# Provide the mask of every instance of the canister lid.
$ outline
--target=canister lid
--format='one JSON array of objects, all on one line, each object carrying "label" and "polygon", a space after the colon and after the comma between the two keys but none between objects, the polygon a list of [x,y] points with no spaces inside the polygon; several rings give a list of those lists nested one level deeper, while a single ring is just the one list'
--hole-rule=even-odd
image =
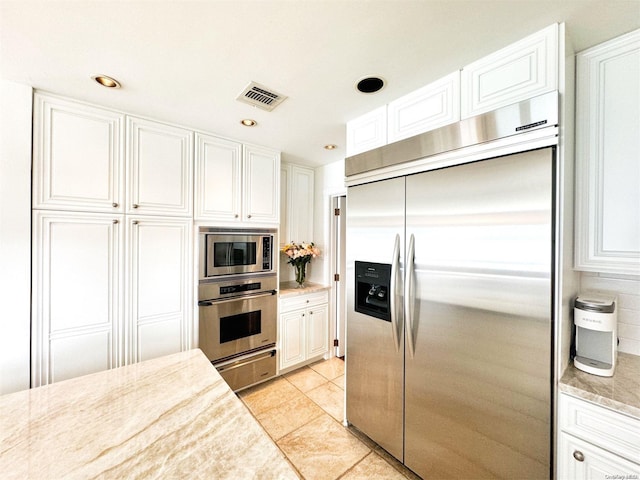
[{"label": "canister lid", "polygon": [[597,294],[585,294],[576,298],[575,303],[575,307],[582,310],[603,313],[613,313],[615,310],[615,298],[613,297],[605,296]]}]

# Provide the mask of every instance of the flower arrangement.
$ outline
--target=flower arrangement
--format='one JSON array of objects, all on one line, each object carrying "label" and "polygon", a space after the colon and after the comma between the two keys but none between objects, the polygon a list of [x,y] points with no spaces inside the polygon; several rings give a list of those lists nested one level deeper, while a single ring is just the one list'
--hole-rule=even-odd
[{"label": "flower arrangement", "polygon": [[303,287],[306,274],[306,264],[310,262],[314,258],[320,255],[320,251],[313,242],[309,243],[296,244],[294,241],[284,246],[281,251],[288,257],[287,262],[295,267],[296,281],[299,287]]}]

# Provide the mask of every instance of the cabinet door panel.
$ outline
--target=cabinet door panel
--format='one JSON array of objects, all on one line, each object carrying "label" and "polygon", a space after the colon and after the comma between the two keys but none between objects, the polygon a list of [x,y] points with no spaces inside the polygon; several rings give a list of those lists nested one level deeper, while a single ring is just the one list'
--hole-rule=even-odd
[{"label": "cabinet door panel", "polygon": [[[565,433],[561,432],[559,445],[558,474],[558,479],[579,480],[616,478],[638,478],[640,474],[640,465],[634,463]],[[583,458],[580,462],[574,457]]]},{"label": "cabinet door panel", "polygon": [[33,208],[44,209],[58,209],[79,211],[122,212],[123,182],[123,156],[122,147],[124,116],[117,113],[36,93],[34,104]]},{"label": "cabinet door panel", "polygon": [[323,304],[310,307],[308,311],[307,330],[307,358],[311,358],[316,356],[323,355],[328,351],[328,304]]},{"label": "cabinet door panel", "polygon": [[294,311],[280,315],[280,344],[281,348],[280,353],[280,369],[282,370],[294,365],[305,360],[305,320],[304,311]]},{"label": "cabinet door panel", "polygon": [[128,226],[128,261],[129,275],[127,309],[131,343],[130,361],[135,362],[179,351],[190,348],[192,335],[191,262],[192,221],[167,218],[131,217]]},{"label": "cabinet door panel", "polygon": [[249,145],[244,145],[244,203],[243,222],[278,224],[279,220],[279,208],[280,154],[271,150]]},{"label": "cabinet door panel", "polygon": [[457,71],[445,77],[407,95],[393,102],[388,105],[388,144],[406,138],[458,121],[460,117],[460,72]]},{"label": "cabinet door panel", "polygon": [[196,135],[196,181],[195,220],[239,221],[241,212],[241,172],[242,144],[205,135],[200,134]]},{"label": "cabinet door panel", "polygon": [[140,213],[170,215],[190,216],[192,211],[192,191],[193,137],[191,132],[179,128],[133,117],[127,117],[127,133],[128,147],[127,151],[128,177],[127,212],[132,213]]},{"label": "cabinet door panel", "polygon": [[461,75],[461,117],[466,118],[558,89],[558,25],[554,24],[463,68]]},{"label": "cabinet door panel", "polygon": [[90,332],[70,336],[52,337],[50,344],[50,369],[49,373],[50,383],[106,370],[114,367],[112,352],[113,346],[112,334],[108,329],[102,331]]},{"label": "cabinet door panel", "polygon": [[285,238],[285,242],[291,241],[300,242],[309,242],[313,241],[314,192],[314,171],[309,169],[293,165],[291,171],[291,194],[289,210],[290,216],[289,220],[290,238]]},{"label": "cabinet door panel", "polygon": [[387,106],[385,105],[348,122],[346,128],[347,132],[346,153],[347,156],[352,156],[387,144]]},{"label": "cabinet door panel", "polygon": [[122,239],[121,216],[67,212],[34,211],[33,224],[33,293],[32,334],[32,385],[37,386],[83,374],[120,365],[121,348],[120,324],[122,316],[121,305]]},{"label": "cabinet door panel", "polygon": [[640,275],[640,269],[640,198],[640,143],[637,138],[640,127],[640,30],[633,32],[580,53],[577,57],[576,154],[578,160],[576,166],[576,270]]}]

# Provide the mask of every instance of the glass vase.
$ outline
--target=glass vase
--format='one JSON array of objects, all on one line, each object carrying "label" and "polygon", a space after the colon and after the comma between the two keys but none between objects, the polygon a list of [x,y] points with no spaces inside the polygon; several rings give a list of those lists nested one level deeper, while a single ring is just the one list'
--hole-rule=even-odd
[{"label": "glass vase", "polygon": [[298,288],[304,288],[304,284],[306,275],[306,264],[304,263],[300,263],[302,264],[298,264],[294,265],[295,269],[295,280],[298,286]]}]

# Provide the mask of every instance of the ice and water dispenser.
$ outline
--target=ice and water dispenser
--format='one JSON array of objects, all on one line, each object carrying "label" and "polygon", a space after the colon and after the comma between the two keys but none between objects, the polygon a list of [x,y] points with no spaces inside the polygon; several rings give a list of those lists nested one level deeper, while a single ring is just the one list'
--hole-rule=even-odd
[{"label": "ice and water dispenser", "polygon": [[391,270],[391,265],[385,264],[355,261],[355,268],[356,283],[355,288],[355,311],[387,321],[391,321],[390,294]]},{"label": "ice and water dispenser", "polygon": [[579,295],[574,304],[574,321],[576,328],[575,340],[576,354],[574,361],[575,367],[591,374],[608,377],[614,374],[617,358],[617,327],[616,298],[604,295],[594,294]]}]

